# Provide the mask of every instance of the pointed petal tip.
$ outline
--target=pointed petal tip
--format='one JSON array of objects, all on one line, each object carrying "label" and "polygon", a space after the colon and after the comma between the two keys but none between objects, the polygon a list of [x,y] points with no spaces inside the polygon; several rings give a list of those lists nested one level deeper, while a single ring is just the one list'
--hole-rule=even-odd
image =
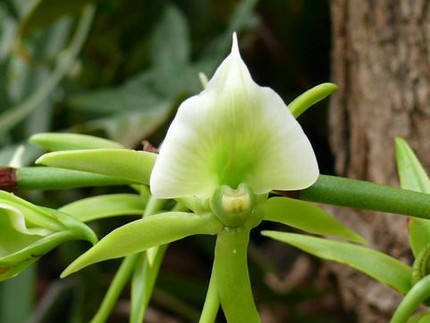
[{"label": "pointed petal tip", "polygon": [[240,54],[238,43],[237,34],[236,32],[233,32],[232,39],[232,45],[231,52],[237,54],[241,55]]}]

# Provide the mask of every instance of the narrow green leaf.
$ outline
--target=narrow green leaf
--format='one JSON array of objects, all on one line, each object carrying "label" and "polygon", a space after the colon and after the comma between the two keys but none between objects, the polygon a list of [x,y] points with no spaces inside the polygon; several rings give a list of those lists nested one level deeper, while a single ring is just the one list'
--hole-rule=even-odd
[{"label": "narrow green leaf", "polygon": [[395,142],[396,154],[396,158],[399,174],[399,176],[402,188],[414,191],[419,192],[430,194],[430,180],[426,172],[421,164],[419,160],[411,148],[405,140],[401,138],[396,138]]},{"label": "narrow green leaf", "polygon": [[242,228],[226,228],[218,235],[215,250],[214,270],[215,270],[217,288],[222,308],[229,323],[257,323],[261,321],[254,301],[249,277],[247,261],[247,248],[249,240],[249,231]]},{"label": "narrow green leaf", "polygon": [[116,142],[102,138],[87,135],[68,133],[40,133],[34,135],[30,137],[29,141],[40,146],[48,151],[70,150],[89,149],[119,149],[124,148],[122,145]]},{"label": "narrow green leaf", "polygon": [[64,231],[49,235],[12,254],[0,258],[0,281],[13,277],[22,271],[37,260],[42,256],[57,246],[67,241],[75,238],[74,232]]},{"label": "narrow green leaf", "polygon": [[66,169],[51,167],[23,167],[16,169],[16,175],[19,190],[54,190],[67,189],[79,187],[98,186],[125,185],[135,183],[135,181],[132,181],[104,175]]},{"label": "narrow green leaf", "polygon": [[141,196],[133,194],[111,194],[107,195],[101,195],[76,201],[59,208],[59,211],[66,213],[83,222],[91,221],[102,218],[125,215],[141,215],[144,213],[146,205],[146,200]]},{"label": "narrow green leaf", "polygon": [[[406,141],[401,138],[396,138],[395,142],[397,166],[401,187],[405,189],[430,194],[430,180],[423,167],[418,159]],[[409,240],[414,256],[417,257],[422,249],[430,242],[430,220],[410,218],[408,223],[409,231]]]},{"label": "narrow green leaf", "polygon": [[75,234],[76,238],[86,240],[90,242],[94,245],[97,243],[98,239],[95,233],[86,225],[82,222],[67,214],[57,210],[45,208],[49,212],[50,212],[56,216],[56,217],[64,226]]},{"label": "narrow green leaf", "polygon": [[310,187],[300,192],[299,199],[304,200],[341,206],[359,208],[365,210],[371,210],[412,216],[426,219],[430,219],[430,195],[425,194],[365,181],[357,180],[334,176],[320,175],[317,181]]},{"label": "narrow green leaf", "polygon": [[394,258],[372,249],[343,242],[307,236],[299,234],[287,233],[272,231],[263,231],[262,235],[281,241],[294,246],[304,251],[321,258],[345,264],[358,270],[404,294],[408,292],[411,287],[411,279],[412,271],[410,267]]},{"label": "narrow green leaf", "polygon": [[222,224],[213,216],[208,214],[204,215],[198,215],[182,212],[166,212],[129,223],[111,232],[85,253],[68,266],[62,274],[63,278],[85,267],[94,263],[110,259],[117,258],[144,251],[152,247],[164,244],[181,239],[187,236],[198,234],[215,234],[221,230]]},{"label": "narrow green leaf", "polygon": [[295,118],[299,116],[304,112],[310,107],[320,101],[324,99],[338,89],[338,85],[331,83],[324,83],[310,89],[299,96],[290,103],[288,107]]},{"label": "narrow green leaf", "polygon": [[266,203],[265,208],[265,214],[263,218],[265,220],[277,222],[314,234],[327,235],[332,235],[362,244],[366,244],[366,240],[343,224],[324,210],[310,203],[294,199],[283,197],[270,198]]},{"label": "narrow green leaf", "polygon": [[122,149],[95,149],[91,150],[81,150],[54,152],[43,155],[36,162],[36,164],[43,164],[49,166],[76,170],[96,173],[115,177],[131,181],[135,183],[148,184],[151,172],[156,159],[156,154],[141,151],[137,151]]}]

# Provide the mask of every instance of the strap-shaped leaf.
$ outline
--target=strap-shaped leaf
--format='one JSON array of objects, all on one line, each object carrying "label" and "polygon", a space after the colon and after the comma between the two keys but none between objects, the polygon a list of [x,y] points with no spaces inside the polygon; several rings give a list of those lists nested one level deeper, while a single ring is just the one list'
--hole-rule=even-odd
[{"label": "strap-shaped leaf", "polygon": [[215,250],[214,269],[216,277],[216,284],[222,308],[229,323],[256,323],[260,322],[259,314],[256,308],[250,283],[247,262],[247,248],[249,240],[249,231],[242,228],[226,228],[218,235]]},{"label": "strap-shaped leaf", "polygon": [[74,262],[65,269],[61,276],[65,277],[85,267],[94,263],[110,259],[117,258],[144,251],[152,247],[168,243],[191,235],[200,234],[217,234],[222,228],[222,224],[213,216],[209,214],[203,215],[198,215],[182,212],[168,212],[134,221],[116,229],[102,239],[93,247],[74,261]]},{"label": "strap-shaped leaf", "polygon": [[72,150],[87,149],[118,149],[125,148],[120,144],[110,140],[93,136],[79,134],[69,133],[40,133],[32,136],[29,140],[30,142],[38,145],[48,151]]},{"label": "strap-shaped leaf", "polygon": [[310,89],[299,96],[291,102],[288,106],[293,116],[296,118],[304,112],[310,107],[328,96],[338,89],[338,85],[331,83],[324,83]]},{"label": "strap-shaped leaf", "polygon": [[149,178],[156,159],[156,154],[146,152],[123,149],[94,149],[90,150],[81,150],[54,152],[43,155],[35,163],[42,164],[49,166],[83,171],[106,175],[129,180],[134,183],[149,184]]},{"label": "strap-shaped leaf", "polygon": [[75,239],[75,234],[70,231],[64,231],[62,232],[54,233],[36,241],[26,247],[4,257],[0,257],[0,281],[8,279],[15,276],[37,260],[42,256],[57,246],[69,240]]},{"label": "strap-shaped leaf", "polygon": [[411,287],[411,277],[412,271],[410,267],[394,258],[375,250],[368,248],[343,242],[313,237],[297,234],[272,231],[263,231],[262,235],[281,241],[294,246],[304,251],[321,258],[345,264],[359,270],[373,278],[387,285],[404,294],[408,292]]},{"label": "strap-shaped leaf", "polygon": [[98,239],[96,235],[91,228],[86,225],[82,222],[67,214],[63,212],[54,209],[44,208],[56,216],[57,219],[68,229],[73,232],[78,239],[82,239],[91,242],[93,245],[97,243]]},{"label": "strap-shaped leaf", "polygon": [[70,203],[60,208],[59,211],[66,213],[83,222],[91,221],[102,218],[125,215],[141,215],[144,213],[146,204],[146,199],[141,196],[133,194],[109,194],[107,195],[101,195],[80,200]]},{"label": "strap-shaped leaf", "polygon": [[[406,141],[400,138],[396,138],[395,144],[396,152],[396,158],[401,187],[405,189],[430,194],[430,180],[426,172],[418,159]],[[420,252],[430,241],[430,220],[420,219],[411,217],[408,222],[409,230],[409,240],[414,256],[417,257]]]},{"label": "strap-shaped leaf", "polygon": [[324,210],[310,203],[294,199],[283,197],[273,197],[266,202],[264,220],[278,222],[313,234],[328,235],[332,235],[362,244],[366,244],[366,240],[343,224]]}]

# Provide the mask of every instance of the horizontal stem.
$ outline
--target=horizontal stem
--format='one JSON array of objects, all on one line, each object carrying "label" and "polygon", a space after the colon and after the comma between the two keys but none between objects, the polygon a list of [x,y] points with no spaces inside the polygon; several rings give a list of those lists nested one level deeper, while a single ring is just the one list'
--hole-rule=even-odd
[{"label": "horizontal stem", "polygon": [[72,170],[49,167],[24,167],[16,169],[16,178],[18,186],[18,189],[39,190],[53,190],[74,188],[78,187],[97,186],[122,185],[130,184],[129,181],[104,175]]},{"label": "horizontal stem", "polygon": [[400,214],[427,219],[430,219],[430,195],[393,187],[370,182],[326,175],[320,175],[315,184],[299,193],[299,199],[321,203],[368,210]]}]

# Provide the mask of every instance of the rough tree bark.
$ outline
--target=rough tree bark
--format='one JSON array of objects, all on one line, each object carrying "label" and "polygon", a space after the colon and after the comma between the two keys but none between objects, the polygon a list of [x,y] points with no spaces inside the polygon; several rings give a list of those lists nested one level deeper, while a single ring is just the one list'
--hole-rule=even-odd
[{"label": "rough tree bark", "polygon": [[[394,157],[394,137],[399,136],[406,138],[426,166],[430,165],[430,2],[426,0],[333,0],[331,4],[333,42],[333,81],[339,85],[339,91],[333,98],[330,111],[331,143],[336,162],[336,172],[340,175],[398,186]],[[338,279],[343,301],[346,307],[356,311],[360,323],[387,322],[401,298],[396,292],[344,266],[330,265]],[[336,214],[370,240],[370,246],[388,253],[402,260],[409,261],[411,257],[408,245],[406,221],[404,217],[337,209]]]}]

